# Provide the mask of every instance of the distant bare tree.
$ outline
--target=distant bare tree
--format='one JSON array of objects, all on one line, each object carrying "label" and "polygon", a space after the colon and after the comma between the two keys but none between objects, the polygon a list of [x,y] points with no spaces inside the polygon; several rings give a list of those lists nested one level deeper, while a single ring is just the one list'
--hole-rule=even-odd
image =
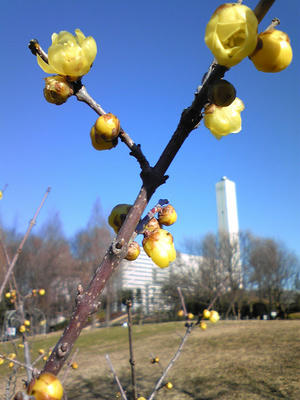
[{"label": "distant bare tree", "polygon": [[267,299],[269,303],[270,311],[273,306],[281,302],[284,291],[292,286],[297,272],[299,272],[299,261],[295,255],[286,248],[283,244],[272,239],[254,238],[253,237],[249,260],[250,274],[250,283],[256,288],[261,299]]}]

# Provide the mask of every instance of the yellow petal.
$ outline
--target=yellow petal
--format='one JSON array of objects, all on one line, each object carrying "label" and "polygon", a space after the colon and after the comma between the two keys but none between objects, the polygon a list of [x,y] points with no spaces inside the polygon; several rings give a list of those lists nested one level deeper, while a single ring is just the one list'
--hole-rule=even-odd
[{"label": "yellow petal", "polygon": [[56,70],[51,66],[42,60],[42,59],[38,54],[37,56],[37,60],[38,64],[42,69],[45,72],[49,74],[56,74]]}]

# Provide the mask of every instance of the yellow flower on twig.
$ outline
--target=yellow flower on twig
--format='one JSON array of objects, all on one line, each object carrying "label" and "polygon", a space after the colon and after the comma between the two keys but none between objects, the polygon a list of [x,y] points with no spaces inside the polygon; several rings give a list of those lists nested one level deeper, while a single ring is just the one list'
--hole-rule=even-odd
[{"label": "yellow flower on twig", "polygon": [[37,54],[37,60],[39,65],[46,73],[67,76],[73,81],[88,73],[95,58],[97,53],[97,46],[93,36],[85,37],[85,36],[80,29],[75,29],[75,36],[66,31],[61,31],[59,34],[55,33],[52,34],[52,44],[48,50],[48,64],[39,56]]}]

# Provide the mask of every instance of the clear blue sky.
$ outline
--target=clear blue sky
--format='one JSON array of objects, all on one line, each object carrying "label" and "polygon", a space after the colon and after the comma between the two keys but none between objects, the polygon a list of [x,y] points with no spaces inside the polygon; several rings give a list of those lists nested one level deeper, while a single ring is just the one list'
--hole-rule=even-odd
[{"label": "clear blue sky", "polygon": [[[6,226],[17,225],[19,232],[24,232],[47,187],[51,186],[52,190],[38,220],[38,229],[55,211],[59,211],[66,236],[70,237],[87,223],[95,200],[99,196],[105,215],[117,202],[133,203],[140,187],[139,166],[122,143],[110,151],[97,152],[90,144],[89,131],[98,116],[84,104],[71,97],[65,105],[57,106],[45,102],[42,93],[45,75],[27,48],[30,39],[37,38],[46,51],[51,45],[51,33],[79,28],[86,34],[94,37],[98,46],[98,53],[93,68],[83,81],[91,95],[107,110],[119,116],[123,127],[141,147],[151,163],[155,163],[177,125],[181,111],[191,103],[194,92],[213,58],[204,42],[205,25],[221,1],[177,0],[130,1],[116,0],[104,1],[52,0],[2,1],[0,30],[2,39],[0,117],[1,153],[0,189],[5,183],[9,185],[0,204],[0,217]],[[242,112],[243,126],[242,132],[217,141],[203,125],[192,133],[183,146],[168,172],[170,179],[154,195],[151,206],[160,198],[168,198],[178,212],[178,221],[170,230],[174,235],[176,247],[181,250],[185,238],[196,238],[217,230],[215,183],[224,175],[236,182],[240,229],[249,229],[256,234],[281,240],[300,256],[300,228],[299,207],[300,203],[299,82],[300,61],[299,56],[299,0],[277,1],[260,26],[260,31],[267,27],[273,17],[280,17],[280,28],[289,34],[294,52],[293,63],[284,71],[277,74],[265,74],[257,71],[247,58],[227,74],[247,108]],[[253,8],[258,1],[250,0],[243,3]]]}]

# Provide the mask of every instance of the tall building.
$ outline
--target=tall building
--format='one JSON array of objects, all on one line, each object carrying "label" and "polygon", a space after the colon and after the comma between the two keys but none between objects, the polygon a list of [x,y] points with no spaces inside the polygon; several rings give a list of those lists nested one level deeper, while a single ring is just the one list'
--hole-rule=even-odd
[{"label": "tall building", "polygon": [[231,255],[231,271],[233,271],[233,278],[239,282],[239,286],[242,287],[242,272],[240,254],[239,233],[238,214],[237,210],[236,189],[235,183],[224,176],[220,181],[216,183],[216,196],[217,204],[218,224],[219,236],[226,234],[228,234],[228,237],[232,254]]},{"label": "tall building", "polygon": [[228,233],[230,237],[236,237],[239,231],[238,218],[237,207],[236,192],[235,183],[224,176],[216,185],[217,212],[218,214],[218,228],[220,233]]}]

